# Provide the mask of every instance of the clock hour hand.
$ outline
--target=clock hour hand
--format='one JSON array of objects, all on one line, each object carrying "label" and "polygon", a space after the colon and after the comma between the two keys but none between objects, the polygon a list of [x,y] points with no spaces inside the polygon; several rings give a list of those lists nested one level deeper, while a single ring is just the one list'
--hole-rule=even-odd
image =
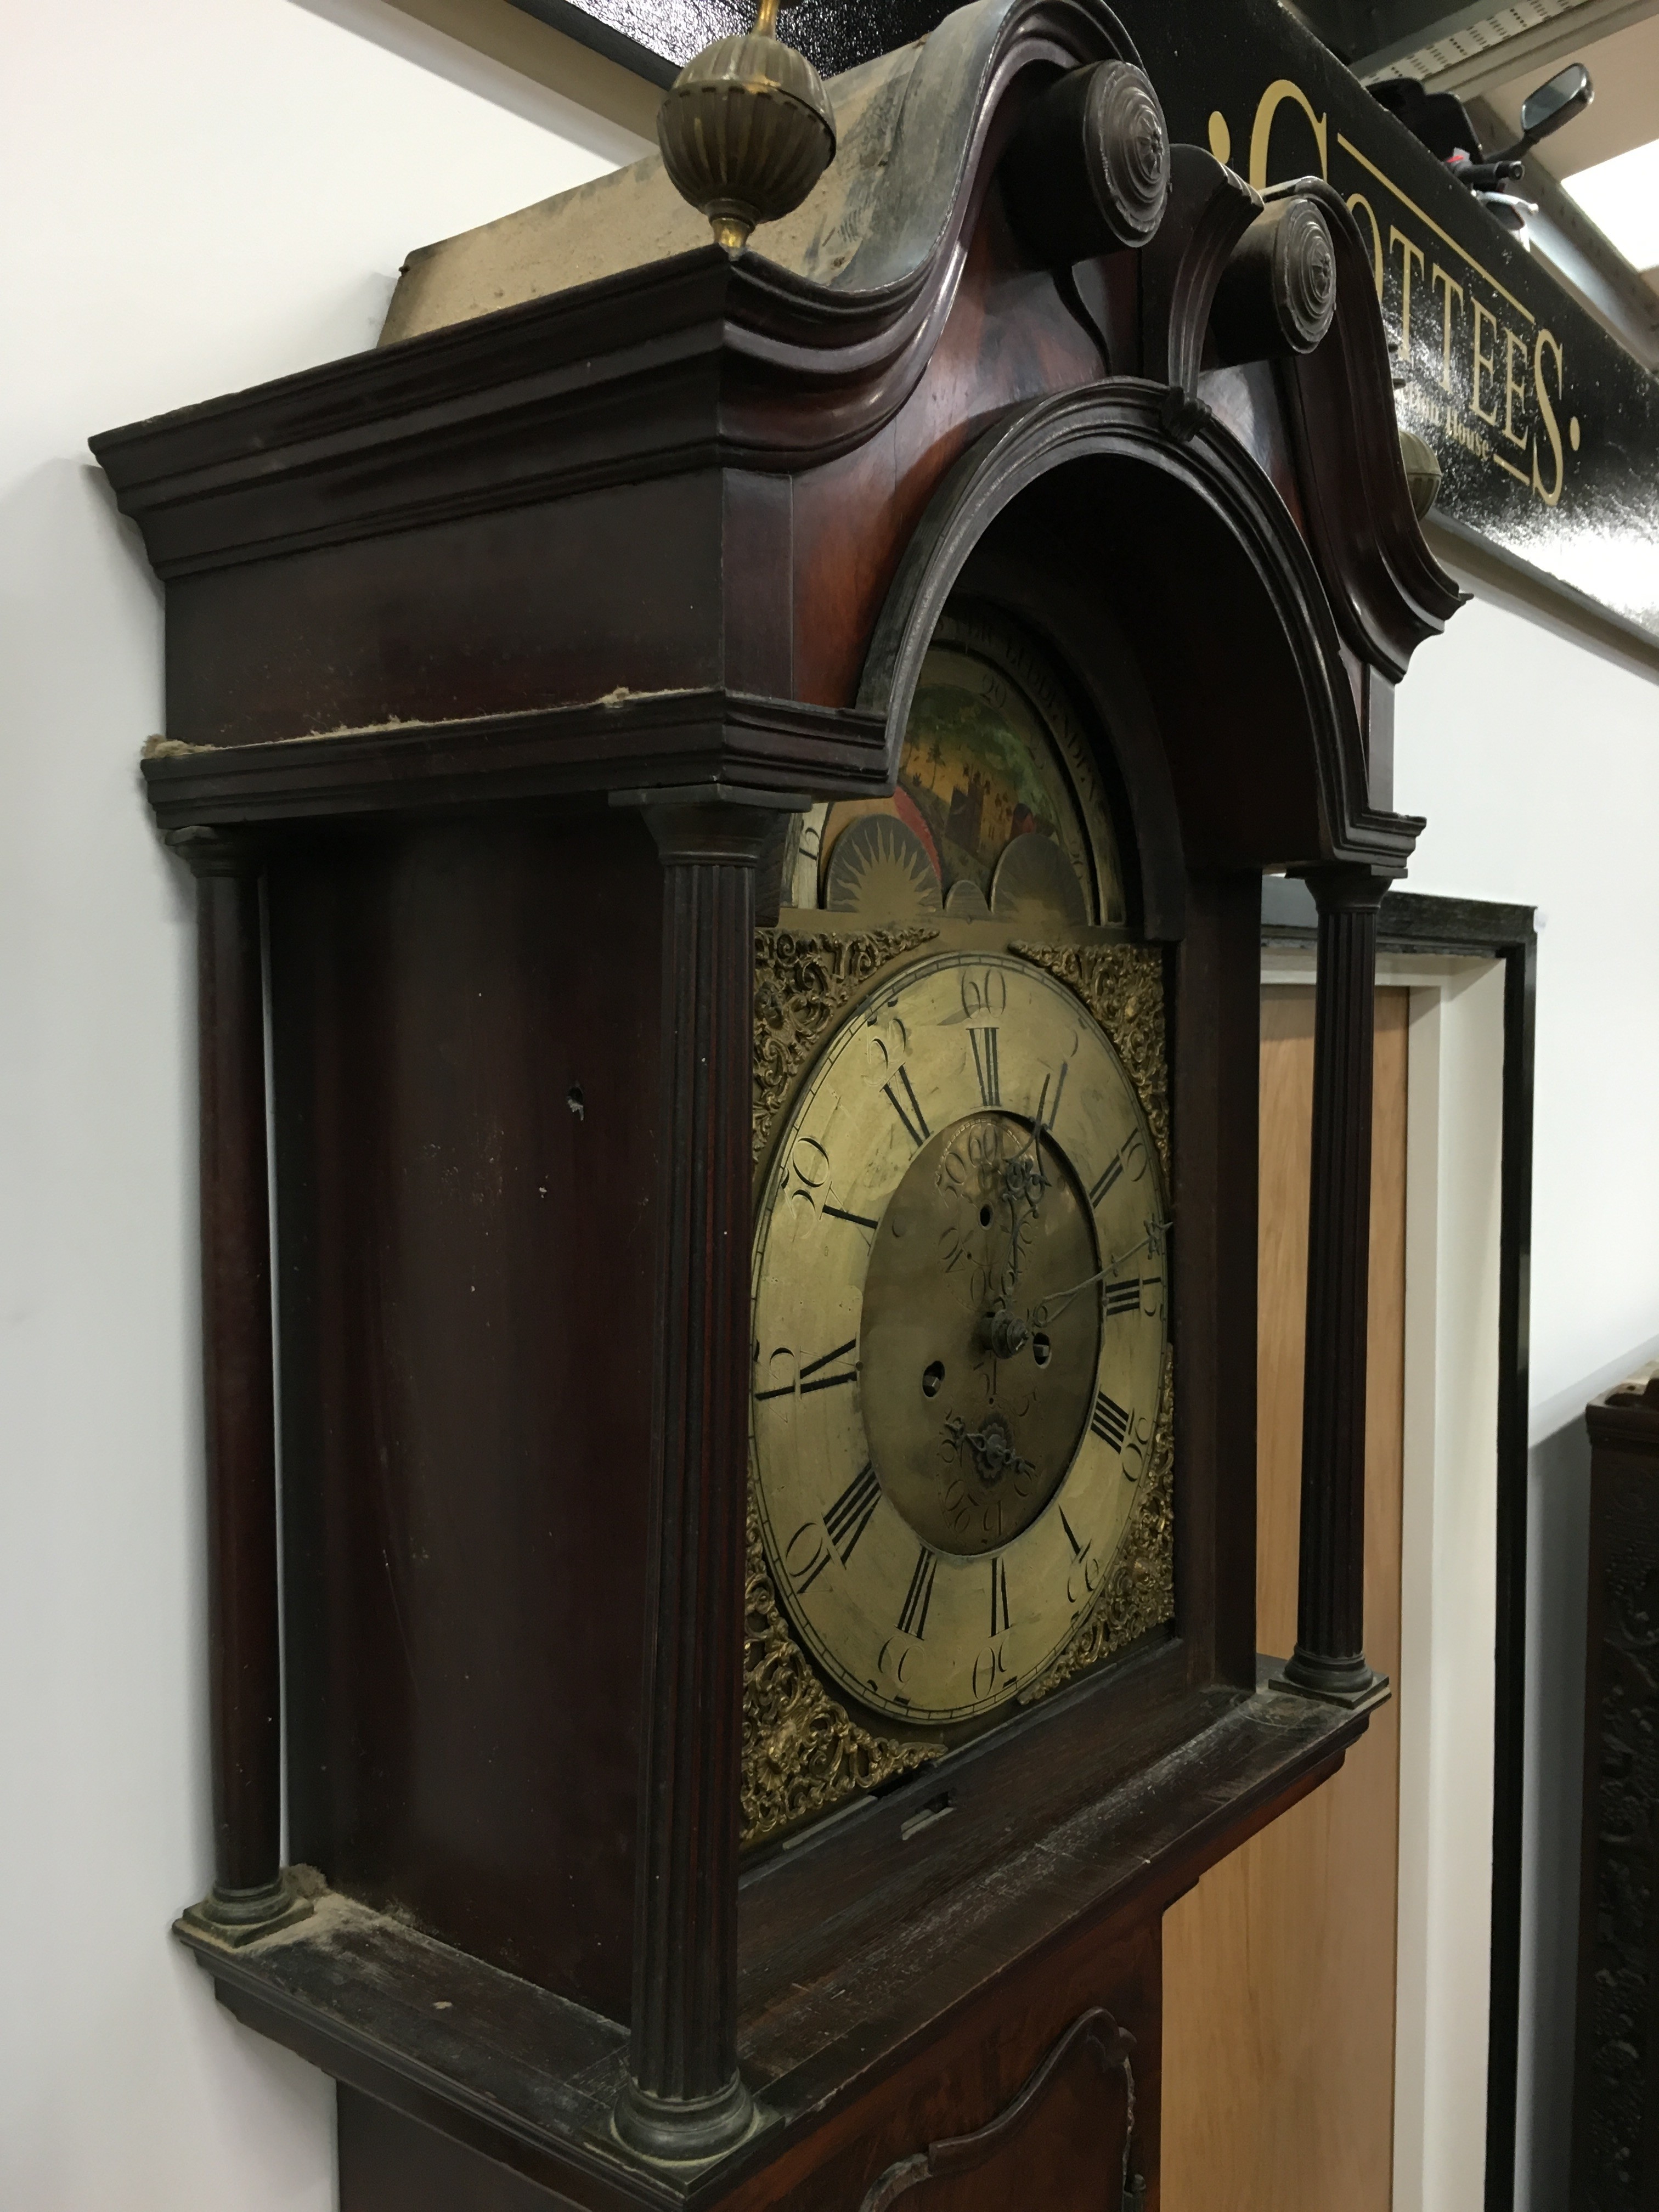
[{"label": "clock hour hand", "polygon": [[[1004,1171],[1005,1193],[1012,1204],[1021,1197],[1029,1200],[1034,1216],[1049,1182],[1042,1164],[1041,1140],[1045,1133],[1051,1133],[1054,1115],[1048,1110],[1050,1079],[1046,1076],[1036,1113],[1031,1116],[1030,1134],[1018,1152],[1006,1163]],[[1054,1110],[1056,1114],[1068,1064],[1062,1063],[1060,1082],[1054,1088]]]},{"label": "clock hour hand", "polygon": [[1003,1272],[1003,1297],[1011,1297],[1018,1279],[1021,1207],[1027,1208],[1029,1219],[1036,1220],[1049,1181],[1043,1166],[1041,1143],[1050,1125],[1045,1115],[1048,1088],[1046,1082],[1036,1113],[1031,1117],[1030,1135],[1018,1151],[1003,1164],[1002,1196],[1010,1213],[1010,1249],[1008,1262]]}]

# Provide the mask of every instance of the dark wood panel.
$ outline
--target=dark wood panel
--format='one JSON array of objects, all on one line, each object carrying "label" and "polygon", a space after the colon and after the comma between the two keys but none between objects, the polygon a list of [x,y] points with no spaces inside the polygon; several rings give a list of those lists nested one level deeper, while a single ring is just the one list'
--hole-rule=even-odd
[{"label": "dark wood panel", "polygon": [[1176,957],[1173,1021],[1174,1237],[1171,1244],[1170,1295],[1176,1380],[1176,1617],[1189,1654],[1190,1679],[1249,1683],[1255,1680],[1255,1365],[1259,976],[1259,880],[1250,876],[1192,877],[1188,887],[1187,935]]},{"label": "dark wood panel", "polygon": [[[916,1856],[933,1863],[935,1893],[920,1905],[902,1900],[903,1825],[927,1806],[935,1779],[923,1775],[870,1810],[888,1829],[896,1887],[868,1857],[861,1894],[836,1908],[830,1830],[787,1915],[744,1920],[738,2054],[768,2124],[712,2167],[669,2170],[629,2163],[609,2124],[626,2060],[623,2032],[593,2014],[344,1899],[319,1899],[315,1917],[290,1933],[233,1954],[180,1927],[237,2014],[355,2087],[602,2212],[627,2203],[847,2212],[892,2160],[994,2117],[1085,2004],[1103,2002],[1135,2037],[1140,2148],[1156,2203],[1158,1915],[1207,1868],[1334,1772],[1366,1720],[1308,1699],[1211,1692],[1190,1702],[1175,1748],[1109,1778],[1056,1823],[1053,1797],[1032,1785],[1046,1764],[1053,1790],[1066,1784],[1054,1753],[1005,1770],[1004,1823],[953,1863],[937,1848],[952,1832],[950,1820],[921,1830]],[[814,1928],[835,1922],[815,1972],[809,1954]]]},{"label": "dark wood panel", "polygon": [[574,2199],[539,2186],[515,2172],[476,2154],[448,2136],[342,2084],[337,2092],[338,2202],[341,2212],[575,2212]]},{"label": "dark wood panel", "polygon": [[1659,1698],[1653,1656],[1659,1637],[1659,1370],[1648,1369],[1589,1405],[1588,1423],[1591,1447],[1578,1951],[1570,2198],[1572,2212],[1644,2212],[1659,2193]]},{"label": "dark wood panel", "polygon": [[[1156,1918],[1142,1913],[1083,1933],[1061,1951],[1002,1979],[953,2023],[935,2026],[930,2047],[909,2057],[888,2079],[796,2141],[749,2180],[717,2199],[722,2212],[858,2212],[875,2197],[882,2178],[936,2143],[995,2125],[1085,2008],[1103,2006],[1129,2035],[1137,2110],[1130,2163],[1157,2186],[1161,2057],[1161,1974]],[[1121,2171],[1125,2112],[1121,2075],[1105,2085],[1087,2061],[1066,2071],[1009,2149],[956,2180],[928,2184],[896,2198],[897,2212],[1010,2212],[1015,2205],[1038,2212],[1119,2212],[1121,2197],[1106,2193],[1112,2174]]]},{"label": "dark wood panel", "polygon": [[720,473],[711,470],[573,495],[564,501],[465,514],[404,532],[312,549],[304,559],[246,562],[173,580],[168,592],[167,728],[175,744],[229,745],[523,711],[601,698],[622,687],[636,694],[720,684],[723,654]]},{"label": "dark wood panel", "polygon": [[[1066,307],[1052,276],[1023,264],[997,193],[993,192],[972,243],[949,319],[920,382],[890,423],[865,446],[795,480],[794,657],[798,696],[830,705],[849,702],[856,693],[870,635],[903,550],[942,477],[981,428],[1019,400],[1097,380],[1104,367],[1099,344]],[[860,513],[861,527],[848,532],[848,510]]]},{"label": "dark wood panel", "polygon": [[1103,2006],[1091,2006],[1067,2028],[1014,2099],[981,2128],[947,2137],[894,2163],[867,2191],[859,2212],[887,2212],[902,2198],[915,2212],[1002,2212],[1012,2201],[1036,2201],[1053,2212],[1100,2212],[1103,2195],[1123,2194],[1129,2185],[1130,2135],[1135,2114],[1133,2073],[1129,2057],[1135,2043]]},{"label": "dark wood panel", "polygon": [[642,826],[620,814],[573,826],[449,827],[368,841],[319,842],[279,857],[270,878],[278,1170],[292,1856],[317,1864],[337,1887],[399,1909],[481,1955],[625,2018],[629,1972],[645,1505],[649,1455],[652,1223],[657,1100],[658,866]]}]

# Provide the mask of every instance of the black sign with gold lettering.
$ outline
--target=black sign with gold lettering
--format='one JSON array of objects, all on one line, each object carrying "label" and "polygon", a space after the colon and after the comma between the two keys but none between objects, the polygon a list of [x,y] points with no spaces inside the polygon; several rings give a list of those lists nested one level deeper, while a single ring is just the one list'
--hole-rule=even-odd
[{"label": "black sign with gold lettering", "polygon": [[1370,251],[1386,325],[1403,376],[1397,395],[1400,416],[1433,447],[1443,473],[1437,514],[1659,639],[1659,385],[1334,58],[1272,0],[1129,0],[1121,10],[1165,104],[1172,137],[1206,144],[1256,186],[1316,172],[1342,193]]},{"label": "black sign with gold lettering", "polygon": [[[1342,194],[1371,253],[1385,323],[1400,362],[1399,414],[1432,446],[1443,473],[1438,514],[1659,641],[1659,386],[1277,0],[1118,0],[1116,9],[1159,91],[1173,138],[1206,145],[1256,186],[1317,173]],[[750,26],[753,10],[717,0],[520,0],[518,3],[665,82],[708,40]],[[950,10],[934,0],[819,0],[784,15],[781,29],[828,76],[921,35]]]}]

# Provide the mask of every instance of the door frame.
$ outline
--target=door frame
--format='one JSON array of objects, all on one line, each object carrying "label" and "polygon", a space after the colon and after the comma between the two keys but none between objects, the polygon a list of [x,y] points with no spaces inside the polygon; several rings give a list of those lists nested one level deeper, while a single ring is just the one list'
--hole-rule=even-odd
[{"label": "door frame", "polygon": [[[1471,1411],[1484,1423],[1484,1409],[1451,1405],[1458,1370],[1449,1334],[1464,1334],[1474,1316],[1458,1275],[1479,1275],[1483,1249],[1495,1266],[1496,1352],[1494,1430],[1491,1854],[1483,2190],[1484,2212],[1511,2212],[1515,2200],[1527,1649],[1528,1330],[1536,941],[1534,908],[1390,891],[1379,912],[1379,983],[1413,989],[1408,1142],[1407,1343],[1407,1511],[1419,1507],[1406,1533],[1406,1559],[1433,1565],[1443,1453]],[[1414,2077],[1413,2110],[1402,2112],[1396,2070],[1396,2212],[1428,2212],[1439,2200],[1425,2167],[1429,2056],[1431,1808],[1417,1795],[1423,1847],[1408,1897],[1406,1824],[1408,1728],[1425,1779],[1434,1765],[1430,1714],[1410,1715],[1401,1701],[1401,1970],[1417,1974],[1422,2008],[1397,2044],[1397,2064]],[[1475,1035],[1452,1013],[1483,971],[1501,984],[1497,1249],[1476,1224],[1454,1224],[1457,1193],[1445,1176],[1460,1140],[1467,1142],[1482,1115],[1480,1066],[1465,1064]],[[1298,879],[1267,877],[1262,893],[1263,982],[1311,981],[1318,921],[1311,894]],[[1402,1592],[1402,1644],[1414,1614],[1431,1631],[1433,1592]],[[1416,1203],[1411,1188],[1413,1163],[1431,1172],[1419,1175]]]}]

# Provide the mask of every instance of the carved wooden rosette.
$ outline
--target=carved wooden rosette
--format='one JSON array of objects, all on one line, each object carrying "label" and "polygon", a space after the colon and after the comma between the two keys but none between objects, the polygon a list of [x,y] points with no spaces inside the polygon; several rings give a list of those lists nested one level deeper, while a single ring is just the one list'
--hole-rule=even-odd
[{"label": "carved wooden rosette", "polygon": [[[862,1726],[826,1688],[795,1638],[776,1596],[751,1498],[749,1509],[743,1692],[742,1844],[748,1849],[829,1810],[857,1791],[878,1786],[940,1756],[942,1741],[887,1735]],[[793,1088],[845,1009],[882,970],[939,933],[918,926],[845,934],[762,930],[756,936],[752,1150],[758,1168]],[[1063,1651],[1020,1698],[1026,1705],[1174,1618],[1173,1365],[1168,1355],[1147,1469],[1113,1564]],[[1084,946],[1014,943],[1009,950],[1045,969],[1072,989],[1107,1034],[1130,1077],[1152,1131],[1167,1183],[1170,1171],[1169,1087],[1161,953],[1128,944]]]}]

